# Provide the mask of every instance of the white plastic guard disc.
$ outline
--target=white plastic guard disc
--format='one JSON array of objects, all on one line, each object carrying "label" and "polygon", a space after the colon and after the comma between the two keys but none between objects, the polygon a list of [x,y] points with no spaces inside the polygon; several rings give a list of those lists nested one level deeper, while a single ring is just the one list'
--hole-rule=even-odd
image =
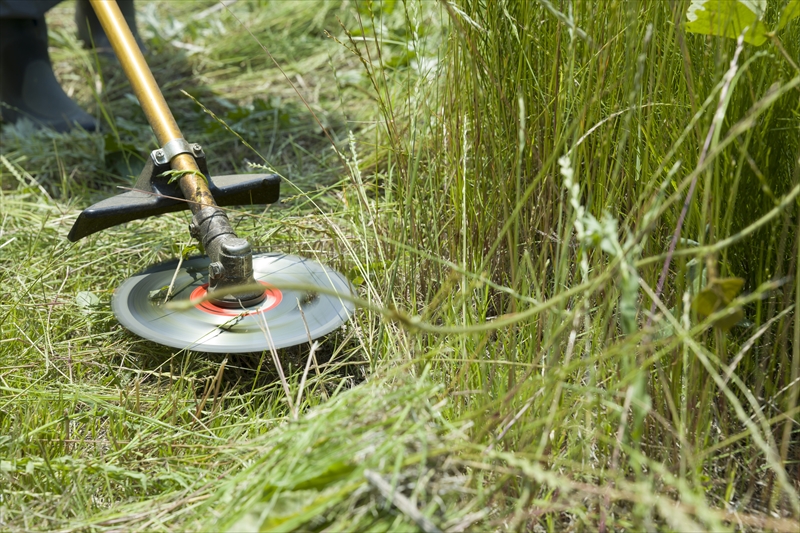
[{"label": "white plastic guard disc", "polygon": [[[116,290],[112,299],[112,311],[123,326],[142,337],[167,346],[195,351],[225,353],[258,352],[273,347],[277,349],[301,344],[330,333],[349,319],[355,309],[351,301],[312,290],[280,289],[282,284],[316,286],[345,295],[353,294],[352,287],[343,275],[309,259],[284,254],[268,253],[253,256],[254,277],[267,287],[267,298],[255,306],[237,309],[221,308],[208,301],[181,310],[164,305],[165,296],[178,264],[177,260],[156,265],[128,279]],[[205,256],[183,260],[173,285],[171,302],[194,299],[204,296],[207,285],[209,259]]]}]

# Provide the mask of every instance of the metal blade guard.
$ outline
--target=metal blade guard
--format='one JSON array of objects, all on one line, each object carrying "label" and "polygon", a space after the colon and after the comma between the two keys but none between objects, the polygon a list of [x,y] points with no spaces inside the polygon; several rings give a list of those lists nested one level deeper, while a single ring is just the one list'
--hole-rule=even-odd
[{"label": "metal blade guard", "polygon": [[179,153],[187,153],[194,157],[200,172],[206,177],[209,190],[218,206],[271,204],[278,201],[280,193],[280,176],[273,174],[242,174],[211,177],[208,171],[205,155],[200,144],[190,144],[179,138],[179,145],[171,151],[162,148],[151,152],[133,190],[103,200],[87,208],[81,213],[71,229],[68,238],[73,243],[89,235],[126,222],[177,211],[191,209],[192,203],[185,198],[177,180],[171,180],[165,173],[171,169],[169,161]]}]

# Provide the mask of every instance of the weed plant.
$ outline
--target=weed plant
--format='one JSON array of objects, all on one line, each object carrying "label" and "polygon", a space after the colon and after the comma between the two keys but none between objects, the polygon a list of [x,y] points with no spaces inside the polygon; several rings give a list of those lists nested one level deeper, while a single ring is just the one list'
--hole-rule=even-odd
[{"label": "weed plant", "polygon": [[[3,125],[0,181],[0,529],[84,531],[151,530],[264,531],[696,531],[800,529],[800,285],[796,276],[800,257],[800,22],[791,23],[761,47],[721,37],[688,34],[684,22],[689,2],[507,0],[442,2],[252,1],[220,9],[214,2],[170,2],[138,5],[154,71],[188,139],[202,143],[216,173],[265,167],[285,177],[281,205],[231,210],[238,231],[260,250],[279,250],[314,257],[349,275],[364,305],[350,324],[313,347],[303,346],[279,354],[285,383],[268,353],[216,355],[170,350],[124,332],[109,310],[112,289],[138,270],[190,250],[186,215],[174,214],[113,228],[73,245],[64,238],[80,209],[130,183],[155,143],[117,68],[79,48],[69,28],[69,4],[49,14],[56,71],[75,98],[105,120],[102,134],[37,132],[28,125]],[[772,28],[786,2],[770,3],[765,19]]]}]

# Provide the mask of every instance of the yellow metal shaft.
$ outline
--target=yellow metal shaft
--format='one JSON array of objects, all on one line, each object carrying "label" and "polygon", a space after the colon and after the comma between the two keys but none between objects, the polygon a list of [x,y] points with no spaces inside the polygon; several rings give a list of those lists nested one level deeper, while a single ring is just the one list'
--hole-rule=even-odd
[{"label": "yellow metal shaft", "polygon": [[[163,146],[171,140],[184,138],[153,76],[135,39],[115,0],[89,0],[133,89],[153,130],[160,145]],[[193,157],[188,154],[179,154],[170,161],[172,170],[188,172],[180,178],[179,184],[184,196],[190,203],[191,212],[195,213],[204,207],[216,206],[205,179],[201,178],[201,174]]]}]

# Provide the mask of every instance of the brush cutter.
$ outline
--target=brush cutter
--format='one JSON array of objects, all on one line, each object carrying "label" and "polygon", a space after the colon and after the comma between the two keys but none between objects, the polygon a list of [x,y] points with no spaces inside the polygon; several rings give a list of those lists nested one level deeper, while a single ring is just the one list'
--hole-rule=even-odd
[{"label": "brush cutter", "polygon": [[77,219],[68,236],[73,242],[93,233],[121,223],[190,208],[193,215],[189,229],[191,236],[202,243],[207,256],[158,264],[125,281],[114,293],[111,304],[114,314],[125,327],[146,339],[177,348],[208,352],[249,352],[296,345],[330,333],[350,318],[354,307],[347,298],[353,288],[343,275],[309,259],[277,253],[253,254],[248,241],[237,236],[221,206],[274,203],[279,199],[280,178],[270,174],[210,176],[202,146],[185,140],[115,0],[91,0],[92,5],[154,133],[161,148],[152,151],[133,190],[102,201],[84,210]]}]

